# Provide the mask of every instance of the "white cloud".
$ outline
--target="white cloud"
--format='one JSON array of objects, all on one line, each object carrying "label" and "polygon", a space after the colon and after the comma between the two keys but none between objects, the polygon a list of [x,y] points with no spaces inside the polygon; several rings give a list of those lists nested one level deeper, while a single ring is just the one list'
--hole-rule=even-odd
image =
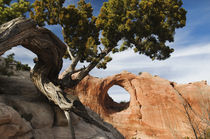
[{"label": "white cloud", "polygon": [[130,95],[126,90],[119,86],[115,85],[113,86],[109,89],[107,93],[108,93],[109,96],[116,102],[123,102],[121,101],[128,102],[130,99]]},{"label": "white cloud", "polygon": [[130,96],[127,92],[127,94],[121,93],[123,94],[112,94],[110,95],[111,97],[114,101],[119,103],[120,102],[129,102],[130,100]]},{"label": "white cloud", "polygon": [[179,49],[175,51],[172,55],[172,58],[183,57],[195,55],[199,55],[210,54],[210,43],[206,44],[198,44],[189,46],[185,48],[186,47],[182,47],[182,49]]},{"label": "white cloud", "polygon": [[210,68],[209,60],[210,58],[210,43],[206,44],[199,44],[181,48],[177,49],[177,51],[175,50],[174,54],[169,59],[162,61],[156,61],[158,60],[153,61],[149,58],[145,56],[136,54],[131,50],[130,50],[113,55],[113,61],[112,61],[108,64],[108,68],[104,71],[100,71],[96,69],[95,69],[90,73],[93,75],[100,77],[105,77],[109,75],[116,74],[124,70],[137,74],[140,72],[148,72],[154,75],[158,75],[169,80],[175,81],[179,83],[185,83],[194,81],[207,80],[210,84],[210,72],[209,74]]},{"label": "white cloud", "polygon": [[37,57],[36,56],[34,53],[27,49],[21,46],[16,46],[18,47],[14,47],[10,50],[4,53],[3,57],[5,57],[10,54],[14,53],[15,55],[15,60],[21,61],[23,64],[27,64],[31,67],[35,66],[34,65],[33,58]]},{"label": "white cloud", "polygon": [[21,46],[16,46],[18,47],[14,47],[10,50],[8,51],[3,55],[5,56],[12,53],[15,53],[15,56],[18,57],[23,57],[34,58],[36,55],[34,53],[27,49]]}]

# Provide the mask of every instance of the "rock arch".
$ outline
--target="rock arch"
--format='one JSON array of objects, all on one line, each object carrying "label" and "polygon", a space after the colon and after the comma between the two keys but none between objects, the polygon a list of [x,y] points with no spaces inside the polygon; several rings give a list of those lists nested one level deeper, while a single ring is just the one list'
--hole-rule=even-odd
[{"label": "rock arch", "polygon": [[[119,112],[125,110],[129,107],[130,99],[130,93],[125,90],[122,86],[118,85],[115,85],[114,83],[114,85],[110,87],[106,93],[105,99],[104,101],[106,109],[110,109],[110,111],[117,112]],[[112,92],[113,90],[113,88],[118,90],[119,91],[116,93],[121,93],[121,95],[126,95],[125,94],[125,92],[128,96],[129,94],[129,100],[127,101],[124,100],[126,99],[122,99],[123,96],[122,97],[120,96],[119,95],[120,99],[116,100],[117,99],[112,96],[117,94],[114,94],[117,92]]]},{"label": "rock arch", "polygon": [[[75,92],[83,104],[88,106],[106,120],[110,122],[110,121],[113,122],[118,121],[115,116],[120,114],[127,113],[132,113],[138,117],[139,117],[137,121],[138,123],[140,118],[141,120],[140,103],[136,97],[136,90],[132,83],[132,81],[136,79],[136,76],[127,72],[123,72],[123,73],[111,76],[108,77],[103,79],[90,76],[88,76],[81,81],[75,88],[76,92]],[[111,107],[117,106],[116,105],[114,101],[108,96],[108,91],[113,85],[117,85],[121,87],[126,90],[129,94],[130,95],[130,99],[129,104],[127,104],[120,110],[116,110]],[[140,104],[136,106],[135,107],[136,103]]]},{"label": "rock arch", "polygon": [[[198,127],[201,129],[196,129],[197,134],[201,134],[199,132],[207,127],[209,119],[208,112],[209,108],[209,97],[210,87],[204,82],[199,82],[180,85],[161,78],[158,76],[153,76],[145,72],[138,76],[128,72],[122,72],[122,73],[107,77],[108,78],[95,78],[91,76],[86,77],[83,81],[79,83],[75,89],[77,94],[82,102],[102,117],[107,122],[111,123],[115,127],[127,138],[159,138],[163,139],[168,138],[182,138],[187,136],[194,137],[194,133],[193,128]],[[119,85],[126,89],[130,95],[130,102],[129,107],[121,111],[110,112],[105,106],[106,103],[110,103],[108,99],[106,99],[107,90],[114,85]],[[191,123],[191,119],[194,119],[194,123]]]}]

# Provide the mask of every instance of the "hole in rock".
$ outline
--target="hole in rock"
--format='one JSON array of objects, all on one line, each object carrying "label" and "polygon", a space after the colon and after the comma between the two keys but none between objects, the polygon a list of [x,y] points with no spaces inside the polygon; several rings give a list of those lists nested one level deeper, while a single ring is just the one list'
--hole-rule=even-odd
[{"label": "hole in rock", "polygon": [[128,108],[129,107],[130,99],[130,94],[123,88],[117,85],[112,86],[110,89],[109,89],[105,98],[104,104],[105,102],[105,107],[111,112],[119,112]]}]

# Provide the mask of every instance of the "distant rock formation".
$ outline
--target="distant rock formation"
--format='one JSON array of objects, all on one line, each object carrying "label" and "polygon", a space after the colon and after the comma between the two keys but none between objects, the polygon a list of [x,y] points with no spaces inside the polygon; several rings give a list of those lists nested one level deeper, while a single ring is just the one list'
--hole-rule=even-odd
[{"label": "distant rock formation", "polygon": [[[168,139],[175,138],[177,139],[187,137],[204,136],[209,124],[210,110],[210,88],[205,81],[186,84],[177,84],[161,78],[157,76],[153,76],[148,73],[143,73],[139,76],[126,72],[122,72],[122,73],[108,77],[103,79],[90,76],[86,77],[80,84],[76,86],[74,93],[79,96],[81,102],[100,115],[105,121],[110,123],[115,127],[127,138],[146,139],[150,138],[159,139]],[[114,102],[107,92],[113,85],[117,85],[125,89],[130,95],[130,102],[126,103],[120,103]]]},{"label": "distant rock formation", "polygon": [[[29,72],[18,71],[14,76],[9,77],[0,75],[0,139],[70,139],[71,137],[70,132],[67,121],[62,110],[53,104],[48,101],[40,92],[38,92],[34,85],[30,80],[29,76]],[[86,121],[80,117],[72,113],[73,117],[73,126],[75,130],[76,139],[85,139],[89,138],[94,139],[118,139],[122,139],[123,137],[118,131],[109,124],[102,121],[96,113],[87,108],[87,111],[90,116],[99,123],[110,130],[106,132],[104,129],[94,125]]]}]

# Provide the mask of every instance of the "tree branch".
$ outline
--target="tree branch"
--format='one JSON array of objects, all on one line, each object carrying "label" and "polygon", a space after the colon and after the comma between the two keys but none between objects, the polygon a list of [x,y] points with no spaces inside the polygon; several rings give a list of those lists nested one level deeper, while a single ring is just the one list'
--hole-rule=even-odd
[{"label": "tree branch", "polygon": [[72,115],[70,111],[64,111],[65,116],[66,115],[68,121],[69,129],[70,127],[71,138],[74,139],[75,139],[75,133],[74,129],[72,125]]},{"label": "tree branch", "polygon": [[75,58],[70,50],[69,46],[65,46],[67,47],[67,51],[69,55],[72,60],[72,62]]},{"label": "tree branch", "polygon": [[[80,59],[79,55],[78,57],[77,55],[72,61],[71,65],[62,73],[62,78],[65,78],[70,77],[68,76],[73,74],[71,73],[75,73],[75,69]],[[66,76],[67,76],[68,77],[66,77]]]},{"label": "tree branch", "polygon": [[80,82],[86,75],[88,75],[91,70],[96,67],[99,62],[108,54],[110,53],[113,48],[114,47],[107,47],[109,48],[105,48],[98,56],[99,57],[97,57],[83,70],[78,74],[75,80],[76,82],[76,84]]},{"label": "tree branch", "polygon": [[[79,69],[75,69],[74,65],[73,64],[74,62],[61,74],[60,79],[61,77],[62,87],[65,88],[71,88],[71,87],[76,85],[76,83],[73,79],[72,81],[72,77],[71,76],[75,73],[79,72],[85,69],[85,67]],[[75,67],[76,65],[76,64],[79,62],[76,62]]]}]

